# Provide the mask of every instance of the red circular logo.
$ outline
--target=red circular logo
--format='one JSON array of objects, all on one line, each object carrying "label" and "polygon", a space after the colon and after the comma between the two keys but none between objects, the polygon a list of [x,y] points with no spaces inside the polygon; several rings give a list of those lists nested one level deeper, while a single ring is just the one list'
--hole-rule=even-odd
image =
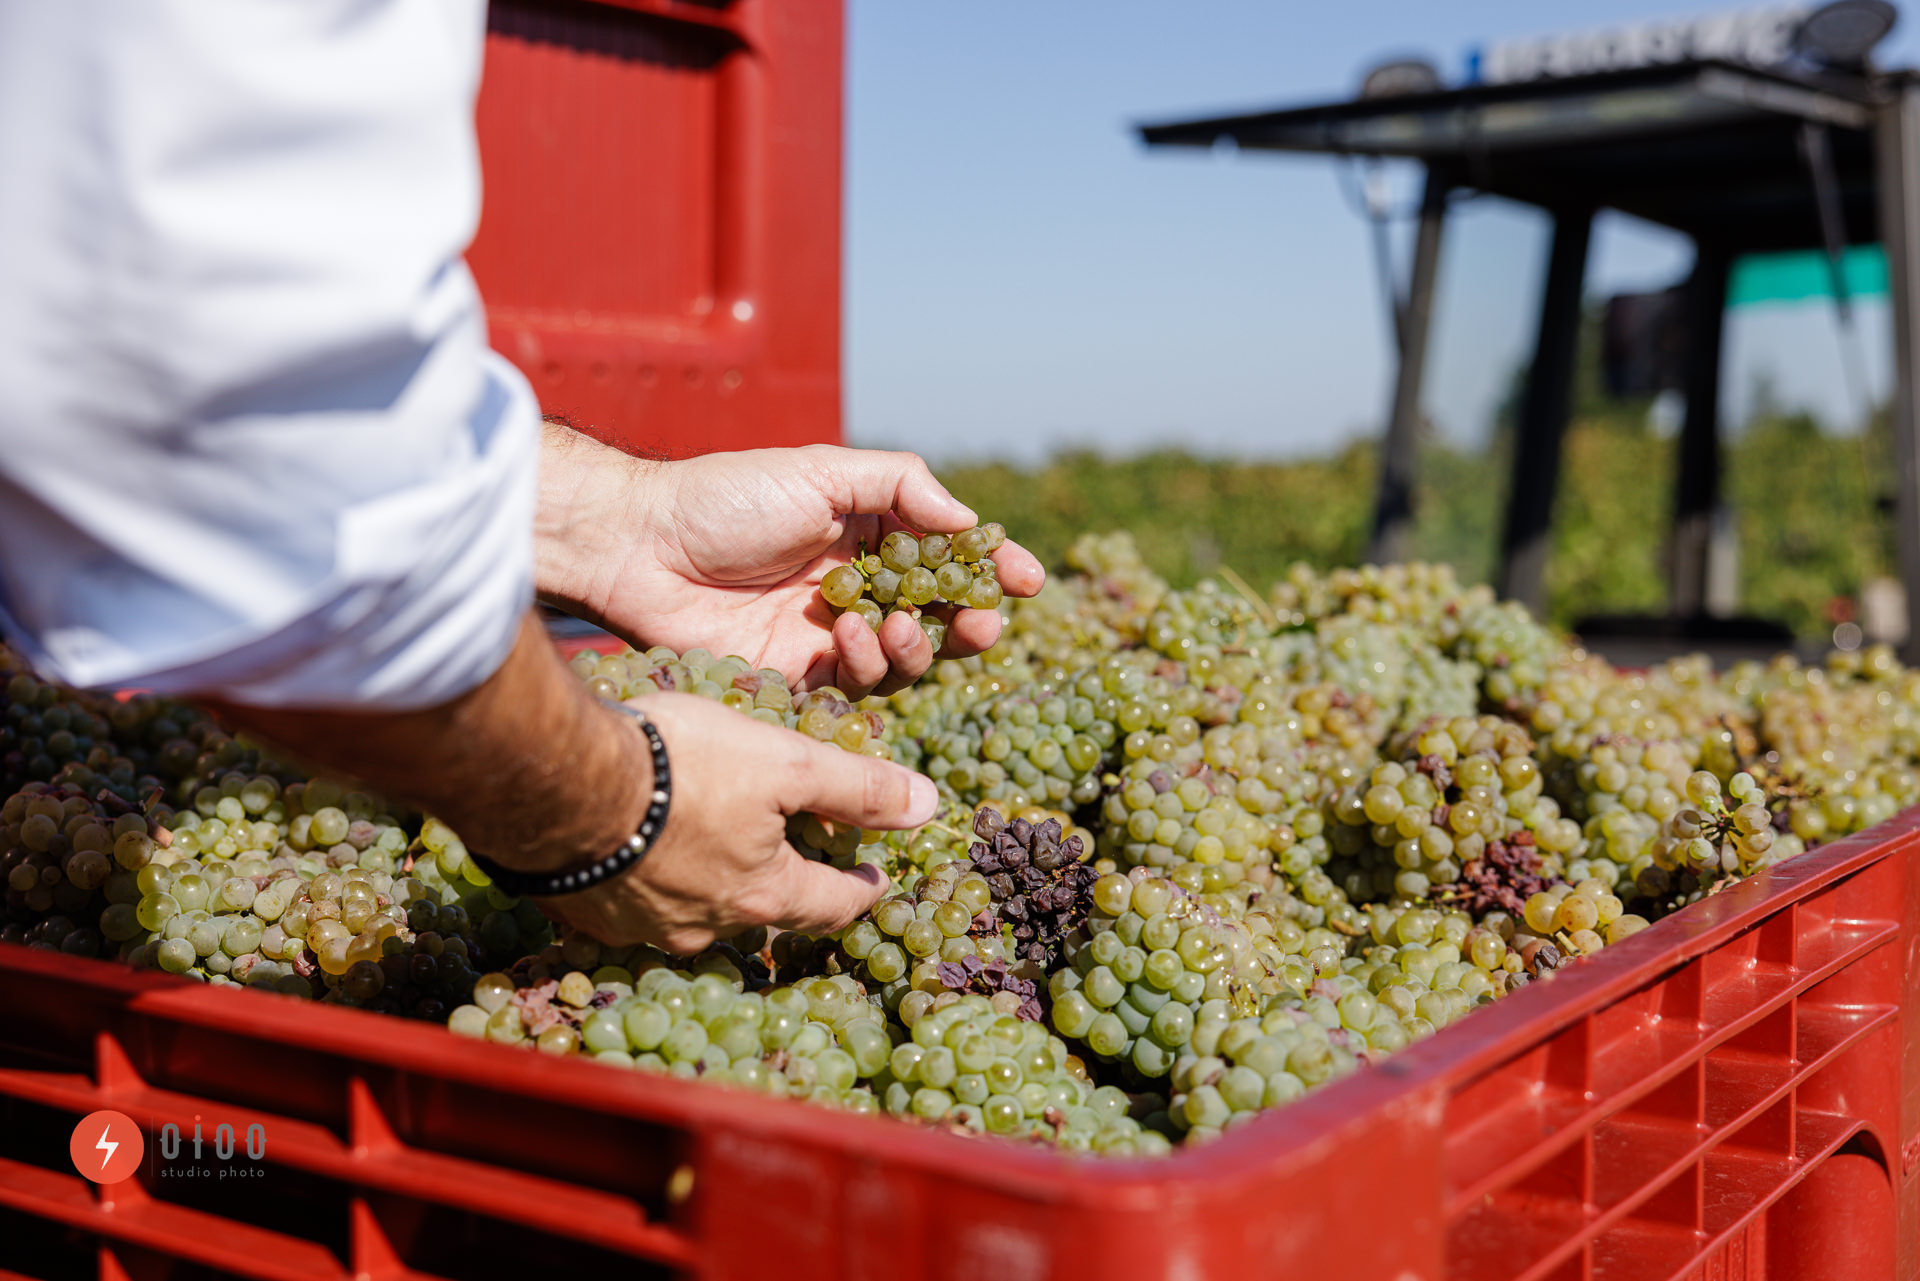
[{"label": "red circular logo", "polygon": [[144,1156],[144,1136],[139,1127],[126,1115],[112,1110],[102,1110],[89,1114],[77,1124],[70,1141],[70,1156],[77,1170],[89,1180],[102,1185],[116,1184],[132,1176],[138,1168]]}]

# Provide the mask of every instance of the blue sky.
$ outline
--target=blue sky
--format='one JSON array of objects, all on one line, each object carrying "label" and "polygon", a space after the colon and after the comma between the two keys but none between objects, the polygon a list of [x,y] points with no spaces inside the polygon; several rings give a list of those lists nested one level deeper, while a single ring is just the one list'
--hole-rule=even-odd
[{"label": "blue sky", "polygon": [[[1600,1],[1548,6],[1514,0],[1308,4],[1278,0],[1046,0],[1042,3],[848,0],[847,435],[854,444],[914,448],[938,462],[995,456],[1032,463],[1061,448],[1090,446],[1118,454],[1171,443],[1225,455],[1282,456],[1322,451],[1378,427],[1387,398],[1386,328],[1365,230],[1328,159],[1146,151],[1133,138],[1131,123],[1349,96],[1364,68],[1387,53],[1424,53],[1455,78],[1479,41],[1695,12],[1695,6]],[[1472,441],[1530,335],[1546,236],[1535,215],[1485,202],[1452,222],[1446,243],[1428,402],[1443,431]],[[1729,419],[1739,421],[1756,371],[1769,371],[1782,398],[1843,422],[1849,415],[1838,334],[1820,306],[1739,312],[1728,330]],[[1602,219],[1587,280],[1590,294],[1663,286],[1684,273],[1692,252],[1684,239],[1616,217]],[[1864,307],[1862,333],[1874,394],[1885,389],[1885,310]],[[1920,16],[1911,13],[1883,49],[1892,63],[1920,62]]]}]

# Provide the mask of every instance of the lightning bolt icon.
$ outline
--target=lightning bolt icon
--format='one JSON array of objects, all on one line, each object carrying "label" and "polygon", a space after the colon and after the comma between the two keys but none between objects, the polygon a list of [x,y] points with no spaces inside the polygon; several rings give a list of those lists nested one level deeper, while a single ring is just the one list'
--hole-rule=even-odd
[{"label": "lightning bolt icon", "polygon": [[102,1170],[111,1161],[119,1143],[110,1139],[110,1127],[103,1129],[102,1133],[94,1147],[106,1154],[102,1161]]}]

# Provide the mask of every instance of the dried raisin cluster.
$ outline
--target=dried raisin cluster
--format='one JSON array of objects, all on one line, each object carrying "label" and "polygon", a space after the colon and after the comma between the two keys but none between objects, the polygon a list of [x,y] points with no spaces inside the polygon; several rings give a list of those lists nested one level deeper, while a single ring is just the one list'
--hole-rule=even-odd
[{"label": "dried raisin cluster", "polygon": [[1092,888],[1099,874],[1082,861],[1084,853],[1079,836],[1062,837],[1058,819],[1047,819],[1037,824],[1016,817],[1010,822],[990,807],[979,810],[974,827],[981,840],[968,851],[973,869],[984,876],[993,899],[975,922],[975,930],[1005,927],[1015,958],[1045,968],[1055,961],[1060,943],[1086,919],[1092,908]]}]

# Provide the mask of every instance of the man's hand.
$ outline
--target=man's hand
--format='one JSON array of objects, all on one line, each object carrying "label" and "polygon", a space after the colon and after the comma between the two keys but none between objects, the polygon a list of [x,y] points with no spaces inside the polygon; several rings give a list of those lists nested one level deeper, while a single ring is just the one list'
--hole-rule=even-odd
[{"label": "man's hand", "polygon": [[[634,702],[656,722],[672,763],[671,804],[666,824],[637,868],[595,889],[542,903],[543,910],[613,944],[644,941],[688,952],[757,924],[826,932],[846,924],[877,900],[887,883],[874,871],[845,872],[803,859],[785,840],[785,816],[805,811],[870,829],[908,828],[930,820],[938,803],[934,783],[900,766],[823,744],[693,695],[661,693]],[[418,805],[453,827],[472,848],[515,870],[540,873],[580,867],[609,853],[637,830],[652,790],[651,752],[630,720],[601,706],[559,659],[538,618],[529,610],[513,652],[483,685],[442,707],[397,712],[271,709],[215,702],[231,723],[318,766],[359,779],[386,796]]]},{"label": "man's hand", "polygon": [[[869,692],[890,693],[923,675],[934,656],[923,632],[909,616],[890,616],[877,634],[854,613],[835,617],[817,592],[825,572],[877,547],[892,529],[953,533],[972,526],[975,515],[946,492],[916,455],[823,446],[721,454],[668,463],[635,460],[559,425],[548,425],[543,449],[540,508],[536,521],[537,577],[542,596],[596,622],[638,647],[705,648],[779,670],[799,689],[834,685],[852,699]],[[1000,620],[996,611],[963,609],[953,612],[943,656],[979,653],[999,638]],[[1010,596],[1032,596],[1044,583],[1044,571],[1032,555],[1010,541],[993,554],[1002,588]]]},{"label": "man's hand", "polygon": [[888,887],[884,876],[866,866],[850,872],[804,859],[785,839],[786,816],[804,811],[869,829],[905,828],[931,820],[938,802],[932,781],[903,768],[755,721],[709,700],[683,694],[662,693],[631,701],[656,723],[672,763],[672,801],[666,825],[637,868],[592,891],[540,903],[545,913],[608,943],[649,942],[673,952],[689,953],[755,925],[766,925],[820,934],[842,928],[870,907]]}]

